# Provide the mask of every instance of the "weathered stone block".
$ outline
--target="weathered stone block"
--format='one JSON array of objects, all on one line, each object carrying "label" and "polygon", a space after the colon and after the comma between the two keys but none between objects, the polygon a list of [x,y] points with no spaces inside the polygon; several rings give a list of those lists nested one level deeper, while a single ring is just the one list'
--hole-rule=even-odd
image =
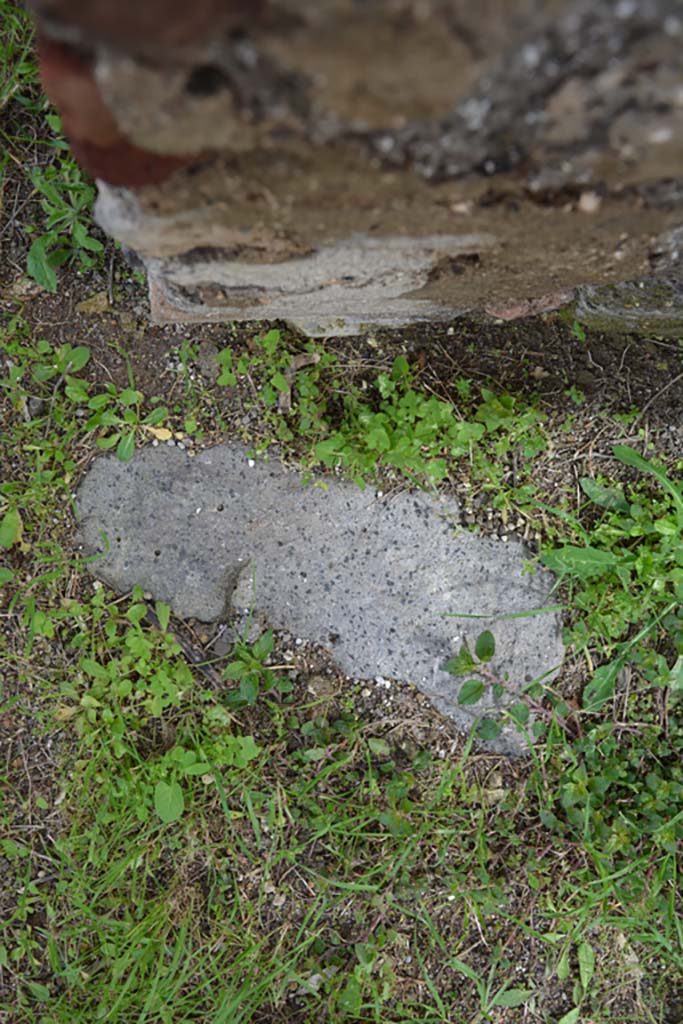
[{"label": "weathered stone block", "polygon": [[[159,320],[285,318],[322,334],[427,317],[451,318],[463,310],[551,309],[546,296],[571,296],[573,288],[648,278],[653,238],[680,225],[682,204],[656,201],[657,187],[679,177],[683,159],[683,20],[677,0],[512,0],[484,0],[475,6],[460,0],[277,0],[255,4],[240,0],[200,0],[189,8],[173,0],[112,5],[104,0],[33,0],[41,21],[43,78],[63,115],[77,157],[102,181],[98,217],[108,232],[138,250],[149,271],[153,316]],[[383,251],[388,290],[361,288],[367,253]],[[462,261],[461,235],[494,238]],[[616,318],[616,325],[631,330],[633,320]]]},{"label": "weathered stone block", "polygon": [[[544,570],[528,572],[528,553],[520,543],[503,543],[458,530],[456,503],[420,492],[384,496],[329,478],[304,486],[301,476],[274,462],[254,462],[240,445],[214,447],[193,457],[175,448],[145,448],[128,464],[108,456],[96,460],[78,489],[77,504],[86,552],[100,555],[89,564],[93,572],[122,591],[138,584],[169,604],[179,616],[211,620],[250,608],[265,615],[270,624],[327,647],[343,672],[359,678],[386,676],[413,683],[466,731],[481,714],[500,712],[533,679],[551,680],[563,660],[560,617],[554,611],[511,618],[509,614],[539,610],[549,603],[554,578]],[[497,677],[508,680],[511,693],[496,699],[490,687],[477,707],[459,706],[457,696],[463,681],[443,672],[443,664],[467,639],[473,650],[477,634],[487,628],[495,632],[496,654],[489,667]],[[497,748],[517,754],[525,749],[524,737],[508,722]]]}]

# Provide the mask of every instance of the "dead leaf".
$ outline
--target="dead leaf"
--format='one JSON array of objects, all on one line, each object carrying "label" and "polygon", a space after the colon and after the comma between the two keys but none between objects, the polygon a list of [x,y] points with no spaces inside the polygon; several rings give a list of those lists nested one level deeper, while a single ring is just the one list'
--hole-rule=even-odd
[{"label": "dead leaf", "polygon": [[54,716],[57,722],[64,722],[69,720],[77,714],[79,709],[73,706],[63,706],[57,710]]},{"label": "dead leaf", "polygon": [[77,312],[85,315],[98,315],[106,312],[109,308],[109,302],[107,292],[101,292],[95,294],[88,298],[76,304],[75,309]]},{"label": "dead leaf", "polygon": [[144,424],[145,429],[155,437],[158,441],[167,441],[173,439],[173,433],[170,429],[163,427],[156,427]]}]

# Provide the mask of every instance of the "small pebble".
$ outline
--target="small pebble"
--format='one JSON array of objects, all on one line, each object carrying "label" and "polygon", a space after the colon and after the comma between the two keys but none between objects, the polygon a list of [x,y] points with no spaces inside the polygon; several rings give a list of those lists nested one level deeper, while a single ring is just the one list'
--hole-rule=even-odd
[{"label": "small pebble", "polygon": [[590,214],[598,212],[602,204],[602,200],[598,193],[592,190],[581,193],[578,203],[578,210],[583,213]]}]

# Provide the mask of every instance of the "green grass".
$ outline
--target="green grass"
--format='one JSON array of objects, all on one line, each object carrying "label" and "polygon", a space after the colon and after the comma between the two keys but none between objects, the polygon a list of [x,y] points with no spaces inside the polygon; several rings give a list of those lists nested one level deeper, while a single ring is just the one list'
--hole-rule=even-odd
[{"label": "green grass", "polygon": [[[86,346],[53,348],[17,319],[5,325],[4,424],[0,522],[6,607],[0,651],[1,712],[34,738],[28,749],[19,734],[4,764],[0,842],[3,897],[0,939],[0,1007],[13,1023],[250,1021],[501,1022],[530,1018],[550,1022],[671,1021],[683,960],[678,874],[680,850],[680,705],[670,679],[647,675],[643,651],[629,661],[631,684],[618,681],[590,711],[571,710],[581,733],[568,732],[552,695],[538,694],[550,724],[527,762],[515,766],[473,750],[469,741],[445,758],[362,714],[355,691],[314,699],[302,679],[281,668],[274,636],[239,643],[231,654],[202,671],[188,661],[167,608],[137,592],[123,600],[90,583],[86,567],[71,546],[71,495],[80,467],[99,444],[127,459],[145,436],[148,416],[155,430],[192,426],[199,437],[222,415],[224,388],[259,412],[258,447],[272,437],[309,465],[325,464],[325,436],[336,437],[338,463],[361,476],[370,458],[381,479],[400,480],[403,468],[374,445],[378,414],[389,440],[413,452],[410,477],[429,487],[435,458],[444,458],[447,476],[467,473],[473,491],[486,484],[487,465],[513,450],[525,490],[507,489],[504,507],[528,506],[533,461],[547,437],[543,414],[525,400],[470,390],[457,382],[458,409],[425,394],[407,360],[353,380],[336,354],[316,348],[318,358],[285,382],[293,410],[276,414],[282,380],[298,349],[286,336],[271,334],[236,357],[214,390],[192,382],[192,350],[181,359],[182,398],[172,403],[137,389],[131,367],[126,388],[98,385]],[[609,553],[623,542],[625,507],[594,504],[607,492],[594,490],[552,534],[553,549],[567,552],[560,538]],[[644,476],[622,486],[605,477],[598,486],[634,496],[655,522],[678,525],[674,481],[647,489]],[[586,606],[606,614],[634,582],[608,571],[576,578],[572,603],[589,587]],[[617,658],[624,642],[593,617],[584,627],[579,613],[573,626],[576,650]],[[667,572],[678,563],[668,528],[632,532],[629,548],[641,561],[647,551]],[[646,637],[653,657],[672,665],[677,636],[664,619]],[[451,429],[464,421],[482,426],[464,452],[451,449]],[[436,417],[404,414],[411,409],[437,409]]]}]

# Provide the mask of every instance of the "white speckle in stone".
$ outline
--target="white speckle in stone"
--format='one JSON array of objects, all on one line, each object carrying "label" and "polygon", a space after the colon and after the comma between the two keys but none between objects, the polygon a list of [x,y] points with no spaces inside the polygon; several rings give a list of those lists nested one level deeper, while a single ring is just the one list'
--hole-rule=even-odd
[{"label": "white speckle in stone", "polygon": [[669,126],[661,126],[652,130],[649,135],[649,141],[653,144],[662,144],[670,141],[673,136],[673,129]]},{"label": "white speckle in stone", "polygon": [[247,463],[250,468],[252,468],[256,465],[255,460],[250,458],[250,459],[247,460]]},{"label": "white speckle in stone", "polygon": [[375,677],[375,682],[379,687],[389,689],[392,685],[390,681],[381,676]]},{"label": "white speckle in stone", "polygon": [[156,439],[155,438],[152,442],[152,446],[154,447],[158,447],[159,443],[160,442]]},{"label": "white speckle in stone", "polygon": [[201,506],[196,508],[195,513],[197,515],[201,513],[202,509],[202,507]]}]

